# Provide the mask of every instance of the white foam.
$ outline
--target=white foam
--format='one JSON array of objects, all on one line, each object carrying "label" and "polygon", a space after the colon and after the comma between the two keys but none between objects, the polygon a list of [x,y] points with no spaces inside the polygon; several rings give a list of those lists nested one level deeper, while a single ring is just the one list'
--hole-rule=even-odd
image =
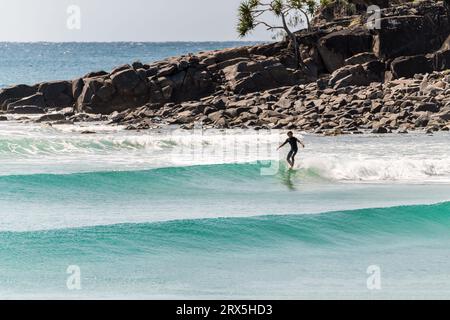
[{"label": "white foam", "polygon": [[[143,170],[161,167],[253,162],[257,160],[283,160],[288,147],[278,153],[277,146],[286,139],[284,131],[259,132],[242,130],[180,131],[144,131],[140,132],[126,131],[121,127],[114,127],[100,123],[56,126],[52,127],[14,122],[0,123],[0,175],[47,173],[71,173],[93,171],[126,170]],[[306,149],[299,152],[297,162],[300,169],[308,170],[330,180],[338,182],[354,182],[387,183],[396,182],[419,183],[450,183],[450,146],[447,133],[432,137],[424,135],[394,136],[358,136],[324,137],[306,136]],[[83,131],[92,131],[96,134],[82,134]]]},{"label": "white foam", "polygon": [[302,161],[301,168],[307,170],[311,170],[316,173],[325,178],[336,181],[349,182],[366,182],[375,183],[390,182],[433,183],[450,183],[450,157],[443,159],[415,159],[410,157],[406,157],[402,159],[387,157],[383,159],[371,159],[367,156],[354,157],[342,155],[336,155],[332,156],[326,155],[319,158],[308,157]]}]

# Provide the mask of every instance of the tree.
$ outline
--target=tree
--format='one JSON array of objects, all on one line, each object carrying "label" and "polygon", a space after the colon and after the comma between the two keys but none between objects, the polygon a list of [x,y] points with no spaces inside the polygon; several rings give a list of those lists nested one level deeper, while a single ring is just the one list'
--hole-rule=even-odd
[{"label": "tree", "polygon": [[[297,68],[304,66],[300,56],[297,37],[291,29],[300,26],[303,21],[302,16],[306,21],[306,27],[308,30],[311,28],[309,16],[315,12],[316,6],[316,0],[244,0],[239,7],[239,21],[237,31],[241,37],[245,37],[258,26],[263,26],[270,31],[284,31],[293,45]],[[280,25],[274,25],[265,19],[265,15],[270,13],[281,20]]]}]

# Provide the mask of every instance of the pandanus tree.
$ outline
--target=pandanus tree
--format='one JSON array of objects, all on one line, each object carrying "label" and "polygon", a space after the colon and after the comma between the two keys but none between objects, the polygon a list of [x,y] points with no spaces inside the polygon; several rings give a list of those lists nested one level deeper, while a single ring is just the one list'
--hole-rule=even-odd
[{"label": "pandanus tree", "polygon": [[297,68],[301,69],[304,65],[300,56],[298,40],[293,30],[300,27],[311,29],[309,15],[313,14],[317,5],[315,0],[244,0],[239,7],[239,20],[237,30],[241,37],[245,37],[252,31],[259,26],[263,26],[269,31],[276,32],[278,35],[280,31],[285,34],[289,38],[293,48]]}]

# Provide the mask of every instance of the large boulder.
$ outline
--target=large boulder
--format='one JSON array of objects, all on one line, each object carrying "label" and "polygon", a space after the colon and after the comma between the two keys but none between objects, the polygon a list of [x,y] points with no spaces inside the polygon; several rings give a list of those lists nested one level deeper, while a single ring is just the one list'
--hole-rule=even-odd
[{"label": "large boulder", "polygon": [[374,30],[376,34],[374,38],[373,51],[379,58],[387,59],[402,56],[409,56],[429,53],[440,49],[444,41],[448,36],[450,32],[449,16],[441,15],[439,11],[433,15],[431,13],[424,16],[418,15],[413,15],[386,17],[380,20],[381,28]]},{"label": "large boulder", "polygon": [[128,95],[133,95],[134,89],[138,87],[138,85],[142,83],[142,80],[134,69],[125,69],[115,73],[111,76],[112,84],[117,90],[119,94]]},{"label": "large boulder", "polygon": [[441,71],[445,70],[450,69],[450,50],[440,50],[432,54],[399,57],[395,59],[391,62],[391,71],[394,78],[399,78],[403,77],[408,78],[412,78],[416,74],[421,74],[430,73],[434,71]]},{"label": "large boulder", "polygon": [[362,64],[376,60],[377,60],[376,56],[373,53],[369,52],[363,52],[365,53],[360,53],[353,56],[345,60],[345,65],[353,65]]},{"label": "large boulder", "polygon": [[6,88],[0,91],[0,103],[1,109],[5,110],[7,107],[8,103],[14,102],[23,98],[26,97],[34,95],[37,91],[37,86],[22,85],[18,85],[12,87]]},{"label": "large boulder", "polygon": [[44,114],[45,112],[46,111],[42,108],[35,106],[20,106],[9,109],[9,112],[15,114]]},{"label": "large boulder", "polygon": [[430,73],[434,70],[433,63],[433,59],[424,55],[418,55],[412,56],[399,57],[393,60],[391,64],[391,71],[394,78],[402,78],[400,77],[412,78],[416,74]]},{"label": "large boulder", "polygon": [[238,63],[223,70],[228,87],[235,93],[243,94],[285,86],[303,83],[305,79],[303,73],[297,70],[289,69],[287,68],[276,59],[272,58],[272,59],[257,60],[251,60]]},{"label": "large boulder", "polygon": [[72,90],[72,81],[55,81],[53,82],[46,82],[39,85],[38,91],[42,93],[44,97],[47,106],[54,108],[63,108],[72,106],[74,104],[74,100]]},{"label": "large boulder", "polygon": [[114,74],[83,79],[82,82],[78,81],[76,87],[72,86],[72,92],[81,90],[76,102],[76,110],[80,112],[87,112],[105,114],[109,114],[115,111],[122,111],[127,109],[139,107],[148,102],[149,98],[149,91],[148,86],[145,81],[137,73],[134,69],[127,69],[125,65],[114,70]]},{"label": "large boulder", "polygon": [[362,29],[351,30],[347,29],[340,31],[333,32],[321,38],[318,43],[318,49],[321,57],[329,73],[331,73],[345,65],[345,60],[357,54],[371,51],[372,41],[372,37],[368,31],[361,28]]},{"label": "large boulder", "polygon": [[335,71],[331,76],[329,82],[329,86],[333,87],[337,89],[348,86],[367,86],[374,82],[380,82],[384,79],[385,66],[383,62],[377,61],[373,61],[360,65],[351,65],[345,66]]},{"label": "large boulder", "polygon": [[9,111],[13,110],[17,107],[28,106],[34,106],[43,109],[47,107],[44,97],[43,93],[38,93],[31,96],[23,98],[15,102],[9,103],[7,107],[8,112]]},{"label": "large boulder", "polygon": [[[212,77],[212,75],[209,71],[205,70],[190,69],[187,71],[183,71],[178,77],[178,84],[174,88],[172,96],[172,99],[177,102],[199,99],[200,98],[211,94],[216,89],[216,85]],[[180,84],[179,80],[184,73],[186,73],[186,75]],[[170,79],[173,80],[174,76]]]}]

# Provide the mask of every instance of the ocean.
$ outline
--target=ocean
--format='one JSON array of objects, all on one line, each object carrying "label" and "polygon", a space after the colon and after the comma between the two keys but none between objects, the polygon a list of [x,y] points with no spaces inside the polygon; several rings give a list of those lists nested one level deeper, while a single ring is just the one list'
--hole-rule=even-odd
[{"label": "ocean", "polygon": [[[288,150],[276,151],[278,144],[286,139],[284,131],[210,130],[162,130],[133,132],[101,123],[49,126],[12,120],[0,124],[0,298],[129,299],[338,299],[450,298],[450,153],[449,134],[365,135],[325,137],[298,132],[307,145],[299,154],[296,170],[288,171],[284,159]],[[0,83],[5,85],[74,78],[93,70],[107,69],[136,60],[146,62],[192,51],[229,47],[235,43],[148,44],[1,44]]]}]

